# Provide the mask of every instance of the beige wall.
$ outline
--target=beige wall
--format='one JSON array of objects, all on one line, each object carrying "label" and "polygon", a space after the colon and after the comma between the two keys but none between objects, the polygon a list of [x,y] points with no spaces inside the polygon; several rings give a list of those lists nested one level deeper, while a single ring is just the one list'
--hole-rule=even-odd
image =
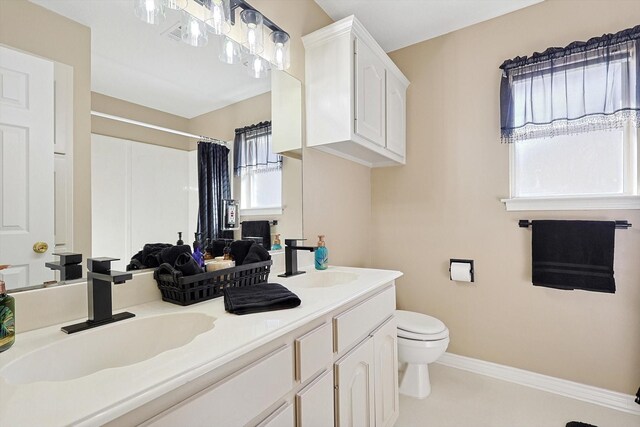
[{"label": "beige wall", "polygon": [[[499,199],[509,195],[509,147],[499,142],[499,66],[503,60],[630,27],[640,22],[640,2],[603,0],[578,2],[549,0],[520,11],[393,52],[391,57],[411,82],[408,92],[407,166],[373,170],[373,242],[375,267],[401,269],[406,275],[398,281],[398,307],[434,315],[444,321],[450,329],[451,341],[448,351],[634,395],[640,382],[640,243],[640,211],[543,212],[507,212]],[[516,226],[518,219],[628,219],[635,227],[616,232],[615,274],[618,291],[614,294],[558,290],[531,286],[531,232]],[[476,283],[460,284],[448,281],[448,259],[470,258],[476,261]]]},{"label": "beige wall", "polygon": [[73,147],[74,187],[74,204],[73,208],[74,226],[74,235],[73,250],[85,254],[90,253],[91,245],[90,171],[90,88],[91,68],[90,51],[91,36],[89,28],[47,10],[25,0],[1,0],[0,5],[0,43],[38,56],[72,66],[74,79],[74,143]]},{"label": "beige wall", "polygon": [[[371,258],[371,169],[310,148],[303,151],[303,210],[304,234],[310,243],[316,243],[318,234],[325,234],[329,255],[330,265],[368,266]],[[288,72],[304,83],[304,49],[301,37],[333,22],[313,0],[255,0],[250,3],[291,34],[291,59],[292,67]]]},{"label": "beige wall", "polygon": [[[189,133],[189,119],[164,112],[94,92],[91,92],[91,109],[95,111],[172,129]],[[195,150],[195,142],[193,138],[185,137],[126,123],[116,121],[96,116],[91,116],[91,129],[92,133],[147,143],[184,150]]]}]

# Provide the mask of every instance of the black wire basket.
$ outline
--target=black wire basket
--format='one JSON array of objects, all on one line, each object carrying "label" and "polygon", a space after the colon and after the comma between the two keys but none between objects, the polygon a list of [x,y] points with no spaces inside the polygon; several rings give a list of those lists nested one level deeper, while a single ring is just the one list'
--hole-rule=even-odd
[{"label": "black wire basket", "polygon": [[178,270],[171,273],[161,268],[156,269],[154,276],[162,295],[162,300],[184,306],[223,296],[223,289],[231,287],[244,287],[267,282],[273,260],[268,260],[200,274],[188,276],[184,276]]}]

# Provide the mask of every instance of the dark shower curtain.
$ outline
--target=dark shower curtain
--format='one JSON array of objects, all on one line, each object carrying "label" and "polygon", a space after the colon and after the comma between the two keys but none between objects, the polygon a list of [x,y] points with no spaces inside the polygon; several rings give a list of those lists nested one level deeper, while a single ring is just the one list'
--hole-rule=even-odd
[{"label": "dark shower curtain", "polygon": [[199,202],[198,230],[200,234],[200,241],[205,243],[205,239],[233,238],[233,231],[222,231],[223,221],[222,199],[231,199],[231,192],[228,163],[229,149],[222,145],[201,140],[198,144],[198,168]]}]

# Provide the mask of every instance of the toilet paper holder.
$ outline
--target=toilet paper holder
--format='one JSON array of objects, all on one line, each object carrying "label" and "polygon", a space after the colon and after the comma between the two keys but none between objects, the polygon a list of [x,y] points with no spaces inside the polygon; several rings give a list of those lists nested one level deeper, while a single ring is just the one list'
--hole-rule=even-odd
[{"label": "toilet paper holder", "polygon": [[454,263],[466,263],[470,265],[470,274],[471,278],[470,282],[474,282],[474,262],[473,260],[465,259],[450,259],[449,271],[450,275],[450,280],[453,280],[451,276],[451,264]]}]

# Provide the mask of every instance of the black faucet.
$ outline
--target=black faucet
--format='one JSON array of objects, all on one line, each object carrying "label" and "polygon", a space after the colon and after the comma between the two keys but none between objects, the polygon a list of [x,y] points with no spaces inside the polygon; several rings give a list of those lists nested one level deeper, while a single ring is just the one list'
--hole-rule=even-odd
[{"label": "black faucet", "polygon": [[49,262],[45,263],[45,266],[53,270],[60,270],[60,281],[66,281],[78,279],[82,277],[82,254],[69,252],[63,252],[61,253],[53,253],[53,255],[60,257],[60,260],[56,262]]},{"label": "black faucet", "polygon": [[298,275],[305,273],[305,271],[298,271],[297,260],[297,250],[307,250],[313,252],[316,250],[316,247],[308,246],[297,246],[296,243],[298,241],[303,241],[307,239],[285,239],[285,273],[277,276],[280,277],[288,277]]},{"label": "black faucet", "polygon": [[128,312],[119,313],[114,315],[112,312],[112,302],[111,283],[116,285],[121,284],[132,278],[132,273],[128,272],[111,271],[111,262],[119,260],[115,258],[88,258],[87,265],[89,271],[87,275],[88,311],[88,321],[66,326],[61,328],[62,331],[69,334],[130,318],[136,316]]}]

